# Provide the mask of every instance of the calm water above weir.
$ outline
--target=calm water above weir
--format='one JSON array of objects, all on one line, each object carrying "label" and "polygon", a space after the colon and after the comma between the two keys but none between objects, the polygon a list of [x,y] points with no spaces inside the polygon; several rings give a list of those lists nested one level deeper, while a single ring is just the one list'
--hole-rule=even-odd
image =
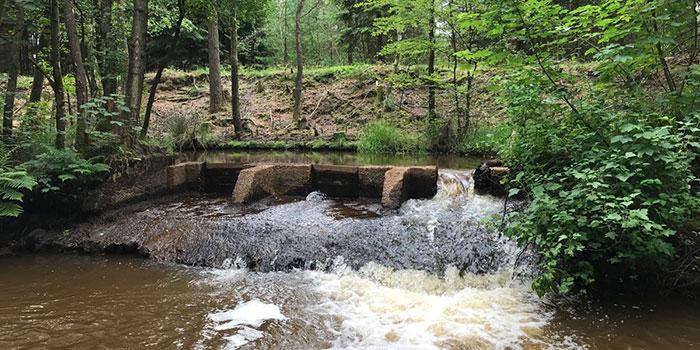
[{"label": "calm water above weir", "polygon": [[185,158],[189,160],[216,162],[249,163],[263,162],[282,163],[294,163],[348,165],[386,165],[403,166],[436,165],[441,169],[476,169],[484,159],[477,157],[466,157],[455,155],[434,155],[430,154],[410,155],[375,154],[360,154],[353,152],[329,151],[309,151],[305,152],[289,151],[208,151],[188,154]]},{"label": "calm water above weir", "polygon": [[[534,262],[515,245],[483,222],[504,208],[501,198],[474,195],[469,171],[441,170],[438,195],[432,200],[409,200],[396,213],[381,213],[377,203],[329,200],[318,194],[295,200],[270,203],[248,211],[213,197],[175,198],[167,202],[153,202],[127,218],[115,218],[114,225],[127,233],[149,226],[197,228],[207,238],[199,247],[211,253],[219,268],[198,268],[122,256],[36,255],[0,258],[0,349],[142,349],[522,349],[687,349],[700,346],[700,306],[671,300],[602,302],[557,309],[538,299],[528,287]],[[335,160],[324,155],[313,158],[318,162],[353,164],[377,164],[349,155]],[[312,161],[308,159],[284,157],[270,159],[273,153],[261,153],[244,161]],[[393,160],[392,164],[427,164],[438,160]],[[469,168],[469,163],[449,163],[451,168]],[[228,152],[205,157],[241,157]],[[287,268],[299,256],[301,269]],[[191,226],[167,226],[179,221]],[[96,228],[109,229],[108,223]]]}]

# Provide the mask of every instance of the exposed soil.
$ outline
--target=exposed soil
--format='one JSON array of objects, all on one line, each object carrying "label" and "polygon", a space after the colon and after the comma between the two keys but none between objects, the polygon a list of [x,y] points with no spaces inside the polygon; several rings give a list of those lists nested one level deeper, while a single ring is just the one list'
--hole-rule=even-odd
[{"label": "exposed soil", "polygon": [[[340,132],[350,140],[357,139],[363,127],[376,120],[384,120],[405,130],[416,132],[422,130],[424,118],[427,112],[427,88],[392,89],[393,108],[386,108],[376,96],[388,71],[376,69],[364,77],[350,78],[326,77],[322,78],[305,78],[302,116],[307,120],[309,128],[300,131],[293,127],[292,116],[293,99],[292,94],[294,83],[289,72],[258,78],[242,77],[240,81],[241,109],[245,132],[240,138],[244,140],[272,141],[276,140],[295,141],[307,141],[315,139],[329,139]],[[153,111],[151,132],[156,135],[165,132],[170,118],[175,115],[197,116],[212,123],[214,132],[223,142],[234,138],[234,130],[230,115],[230,102],[226,103],[222,112],[211,115],[208,111],[209,96],[207,76],[175,72],[165,75],[159,89]],[[490,74],[484,74],[476,81],[472,103],[473,113],[472,119],[480,122],[489,121],[500,116],[502,112],[486,89],[490,78]],[[446,90],[438,96],[438,113],[447,121],[454,115],[454,97],[451,91]],[[230,101],[230,80],[224,77],[224,91]],[[465,102],[462,98],[462,108]]]}]

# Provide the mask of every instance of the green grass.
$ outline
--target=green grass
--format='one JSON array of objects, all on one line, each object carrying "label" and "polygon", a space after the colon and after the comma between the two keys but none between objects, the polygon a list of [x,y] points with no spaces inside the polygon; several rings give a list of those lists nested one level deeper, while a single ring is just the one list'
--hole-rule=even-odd
[{"label": "green grass", "polygon": [[385,122],[375,122],[366,126],[362,133],[358,142],[357,148],[360,153],[394,153],[398,154],[405,153],[420,153],[425,152],[425,144],[420,137],[392,126]]},{"label": "green grass", "polygon": [[356,150],[356,144],[349,141],[322,140],[304,141],[254,141],[256,140],[246,141],[234,140],[222,145],[217,148],[232,149],[244,149],[267,150],[343,150],[352,151]]},{"label": "green grass", "polygon": [[497,155],[500,149],[504,147],[508,142],[512,134],[512,128],[506,124],[499,124],[499,125],[487,127],[481,127],[465,135],[459,147],[459,151],[462,153],[484,155]]}]

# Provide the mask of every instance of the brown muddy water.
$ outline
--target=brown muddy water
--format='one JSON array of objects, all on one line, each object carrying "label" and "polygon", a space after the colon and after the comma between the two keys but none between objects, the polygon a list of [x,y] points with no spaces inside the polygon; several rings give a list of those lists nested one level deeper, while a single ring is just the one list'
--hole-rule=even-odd
[{"label": "brown muddy water", "polygon": [[[0,349],[493,349],[700,349],[700,305],[671,299],[651,300],[588,301],[558,308],[538,298],[529,287],[535,260],[520,259],[520,249],[505,237],[483,228],[483,222],[503,210],[502,198],[474,195],[469,171],[441,170],[438,194],[432,200],[410,200],[394,213],[379,213],[375,204],[329,200],[318,194],[245,212],[219,198],[176,198],[167,203],[157,202],[127,219],[136,225],[116,220],[113,224],[128,232],[156,220],[178,220],[200,226],[214,225],[205,232],[217,255],[230,256],[215,269],[151,261],[133,256],[58,254],[23,255],[0,258]],[[199,155],[214,160],[327,162],[337,164],[436,164],[440,159],[371,160],[348,155],[336,159],[327,155],[285,157],[263,152],[251,157],[228,153]],[[288,265],[285,259],[304,255],[306,268],[275,270]],[[442,160],[444,166],[469,169],[476,160]],[[248,268],[244,254],[260,249],[260,262]],[[460,262],[460,268],[449,264]]]},{"label": "brown muddy water", "polygon": [[448,273],[444,279],[416,271],[398,271],[371,264],[358,271],[347,270],[340,266],[329,272],[306,271],[255,273],[240,269],[206,269],[159,263],[137,258],[113,256],[33,255],[0,259],[0,296],[0,349],[288,349],[520,349],[690,349],[700,346],[700,308],[678,302],[629,302],[556,310],[540,303],[525,285],[511,282],[507,273],[479,276],[460,276]]}]

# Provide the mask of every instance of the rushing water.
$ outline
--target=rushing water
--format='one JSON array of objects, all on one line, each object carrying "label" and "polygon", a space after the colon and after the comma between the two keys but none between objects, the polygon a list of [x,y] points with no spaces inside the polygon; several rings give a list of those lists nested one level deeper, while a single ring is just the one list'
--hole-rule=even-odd
[{"label": "rushing water", "polygon": [[[217,268],[197,268],[121,256],[37,255],[0,258],[0,349],[84,349],[143,348],[166,349],[543,349],[581,348],[622,349],[682,349],[700,346],[700,306],[667,301],[629,300],[554,308],[535,296],[529,286],[528,277],[533,268],[531,260],[506,238],[489,228],[499,222],[484,223],[503,208],[502,199],[474,195],[468,171],[441,170],[438,196],[431,200],[410,200],[396,213],[382,213],[376,204],[357,201],[334,201],[314,193],[304,200],[276,203],[246,211],[218,199],[199,198],[197,203],[185,200],[155,205],[124,222],[116,221],[115,226],[131,233],[128,221],[144,224],[165,217],[197,223],[219,223],[212,231],[225,234],[206,238],[215,242],[230,240],[214,247],[232,254],[258,249],[259,256],[270,260],[251,267],[243,257],[232,256]],[[311,269],[284,269],[285,250],[313,254],[319,260],[299,265]],[[251,228],[249,241],[237,231],[243,226]],[[279,233],[268,227],[277,225],[285,227]]]}]

